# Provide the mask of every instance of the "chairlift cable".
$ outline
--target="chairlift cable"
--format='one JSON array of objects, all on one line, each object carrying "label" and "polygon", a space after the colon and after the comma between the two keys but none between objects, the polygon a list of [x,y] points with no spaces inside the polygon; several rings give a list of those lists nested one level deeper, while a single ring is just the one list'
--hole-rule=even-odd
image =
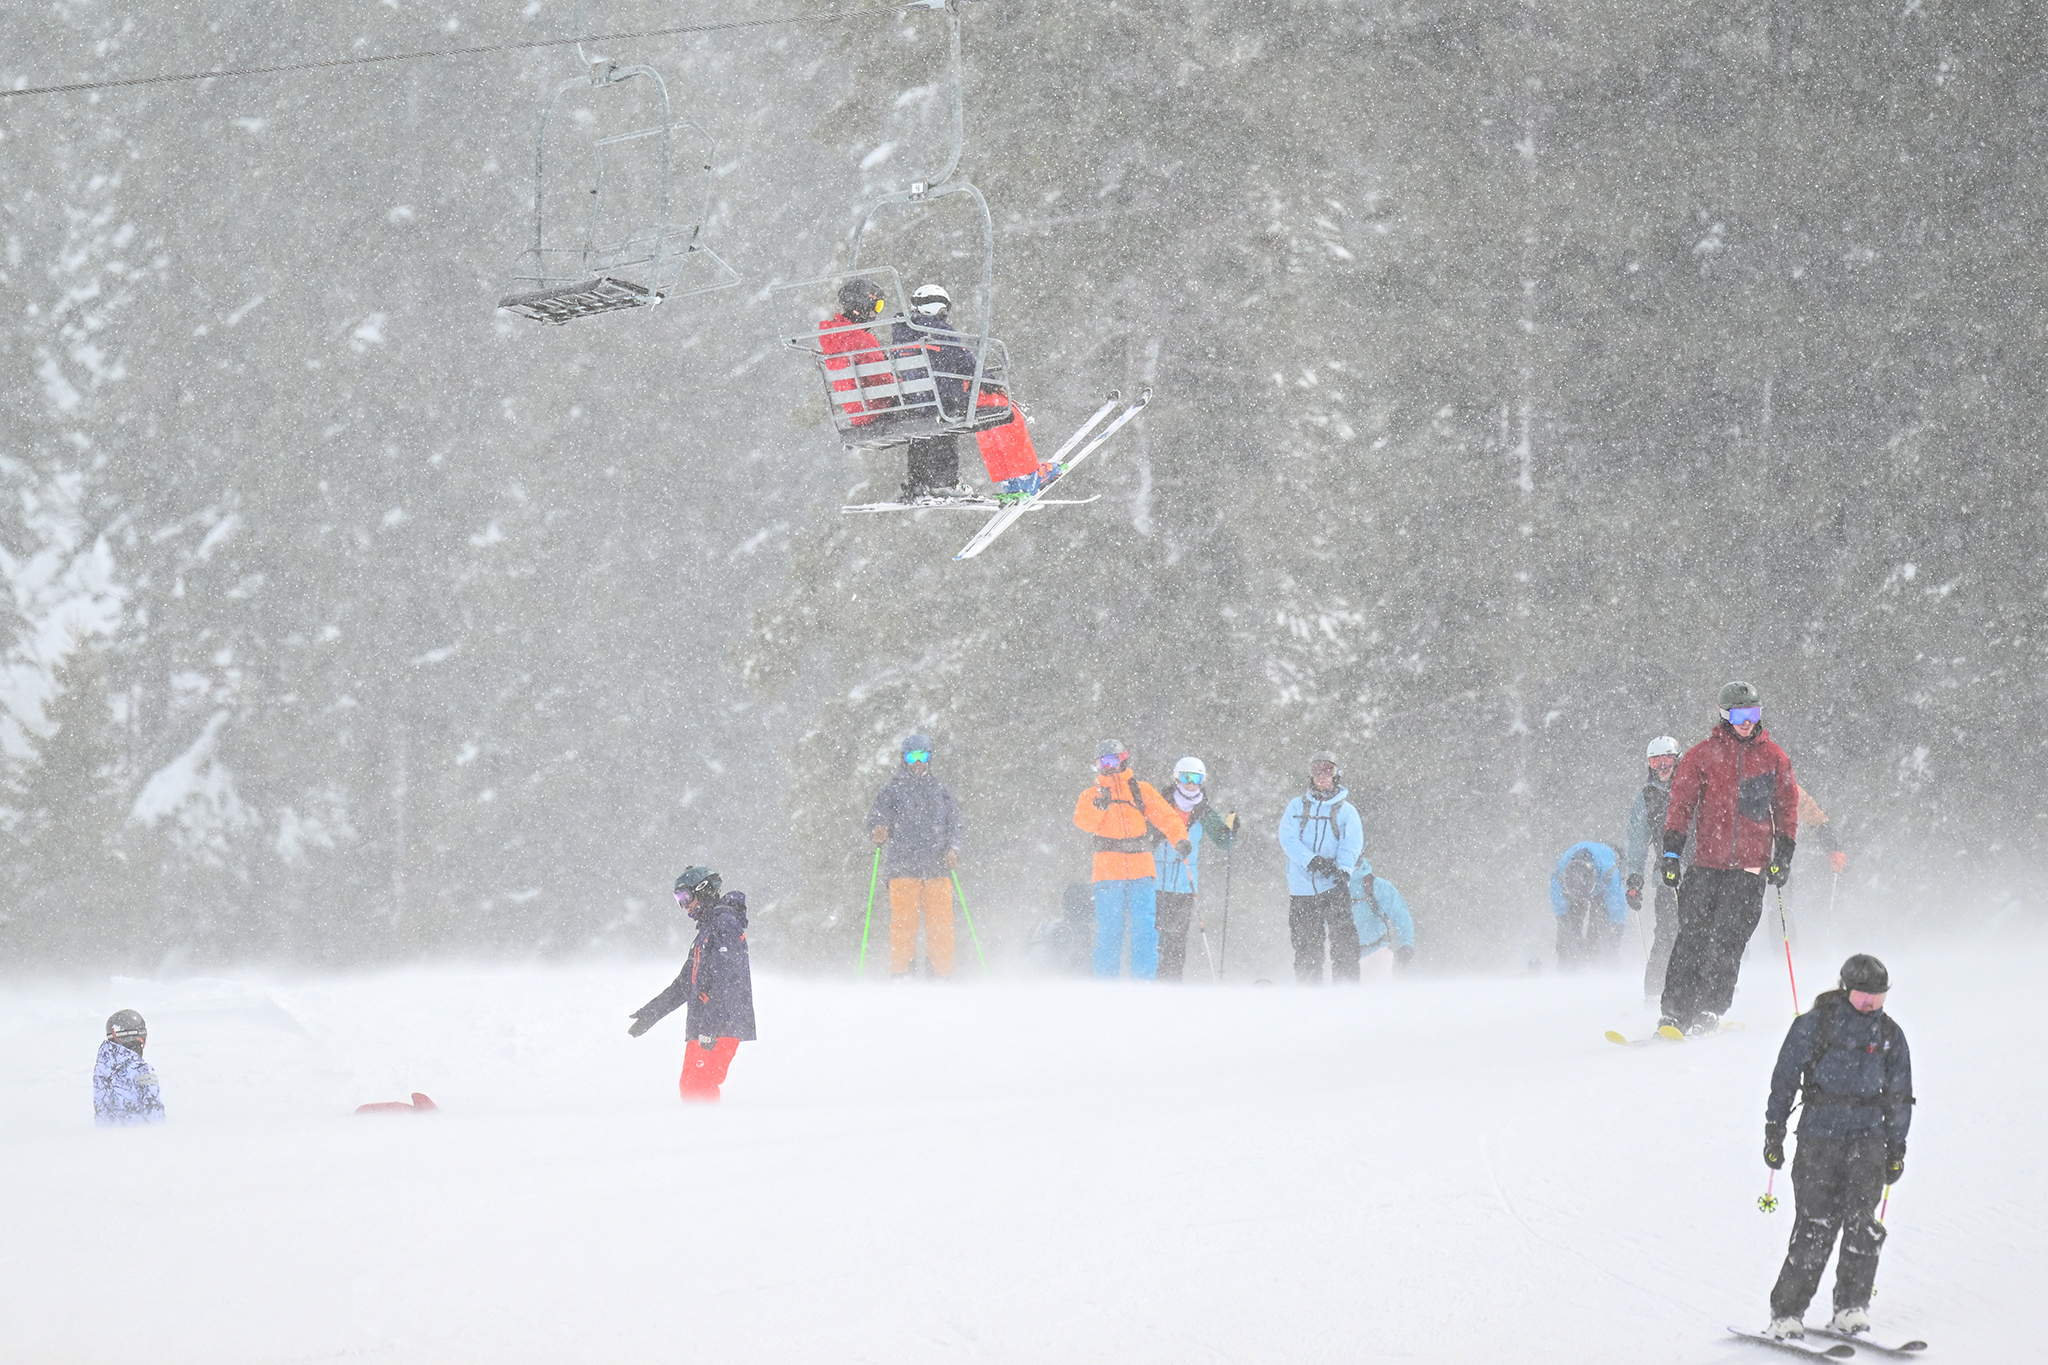
[{"label": "chairlift cable", "polygon": [[0,89],[0,97],[45,95],[300,72],[399,62],[478,56],[604,42],[617,42],[850,19],[943,7],[946,0],[901,0],[895,4],[861,7],[771,19],[759,19],[483,45],[462,48],[327,59],[274,65],[29,87]]}]

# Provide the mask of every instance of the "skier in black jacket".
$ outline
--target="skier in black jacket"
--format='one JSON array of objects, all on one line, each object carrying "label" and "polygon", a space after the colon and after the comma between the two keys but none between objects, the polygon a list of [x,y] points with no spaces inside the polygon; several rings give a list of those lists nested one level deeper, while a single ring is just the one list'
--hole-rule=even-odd
[{"label": "skier in black jacket", "polygon": [[756,1039],[749,956],[746,938],[746,901],[742,891],[720,893],[721,877],[708,867],[691,866],[676,880],[675,897],[698,926],[687,965],[667,989],[632,1014],[629,1034],[637,1038],[687,1000],[686,1024],[691,1040],[678,1086],[683,1100],[716,1102],[739,1043]]},{"label": "skier in black jacket", "polygon": [[1787,1122],[1798,1090],[1804,1105],[1793,1168],[1796,1220],[1784,1265],[1771,1294],[1769,1335],[1779,1339],[1804,1337],[1803,1313],[1815,1294],[1838,1233],[1841,1243],[1829,1330],[1852,1334],[1869,1330],[1868,1306],[1885,1231],[1873,1215],[1883,1191],[1901,1178],[1913,1103],[1910,1054],[1903,1031],[1884,1011],[1889,973],[1877,958],[1859,953],[1843,963],[1839,989],[1825,993],[1790,1027],[1773,1073],[1766,1114],[1764,1160],[1774,1170],[1782,1168]]}]

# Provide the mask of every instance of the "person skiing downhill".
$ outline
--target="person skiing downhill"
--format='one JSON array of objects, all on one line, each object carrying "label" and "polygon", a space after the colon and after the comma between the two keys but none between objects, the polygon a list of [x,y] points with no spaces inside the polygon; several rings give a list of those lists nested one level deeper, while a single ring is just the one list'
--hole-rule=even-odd
[{"label": "person skiing downhill", "polygon": [[[1679,927],[1663,985],[1661,1025],[1692,1033],[1712,1033],[1734,997],[1742,951],[1761,917],[1765,883],[1782,888],[1789,876],[1798,827],[1797,790],[1791,760],[1762,727],[1760,696],[1752,683],[1737,681],[1726,684],[1719,694],[1720,718],[1709,737],[1686,752],[1675,771],[1664,831],[1660,873],[1664,884],[1676,890]],[[1691,837],[1693,864],[1681,872],[1681,856]]]},{"label": "person skiing downhill", "polygon": [[954,953],[952,872],[958,865],[965,825],[957,801],[932,773],[933,743],[927,735],[915,732],[902,742],[902,767],[877,794],[866,821],[871,837],[883,849],[890,904],[890,970],[892,977],[906,976],[914,960],[921,914],[929,964],[934,976],[950,977]]},{"label": "person skiing downhill", "polygon": [[698,925],[688,962],[669,987],[630,1015],[629,1036],[638,1037],[687,1001],[686,1025],[690,1038],[678,1090],[684,1101],[716,1102],[740,1042],[756,1040],[749,955],[746,937],[746,899],[741,891],[721,892],[722,878],[707,866],[690,866],[675,881],[675,900]]},{"label": "person skiing downhill", "polygon": [[1112,979],[1120,974],[1127,923],[1131,977],[1138,980],[1156,979],[1159,945],[1156,923],[1156,870],[1146,830],[1155,828],[1183,858],[1194,852],[1185,822],[1178,811],[1149,784],[1136,779],[1130,770],[1129,753],[1119,740],[1106,740],[1098,748],[1095,784],[1078,795],[1072,820],[1076,826],[1094,836],[1093,877],[1096,920],[1094,975]]},{"label": "person skiing downhill", "polygon": [[99,1126],[128,1126],[163,1122],[166,1116],[156,1072],[142,1057],[147,1040],[147,1026],[141,1014],[124,1008],[110,1016],[96,1059],[93,1078],[95,1122]]},{"label": "person skiing downhill", "polygon": [[1556,923],[1558,964],[1562,970],[1612,960],[1625,930],[1628,906],[1617,858],[1611,846],[1585,840],[1570,847],[1559,859],[1549,881],[1550,900]]},{"label": "person skiing downhill", "polygon": [[1804,1337],[1803,1313],[1816,1293],[1838,1235],[1840,1242],[1829,1332],[1853,1335],[1870,1330],[1868,1307],[1886,1229],[1873,1216],[1883,1192],[1901,1179],[1914,1102],[1910,1053],[1903,1031],[1885,1011],[1889,985],[1887,967],[1873,955],[1855,954],[1843,964],[1837,989],[1821,995],[1789,1028],[1773,1070],[1766,1111],[1764,1161],[1773,1170],[1782,1169],[1787,1125],[1797,1092],[1803,1105],[1792,1172],[1796,1215],[1786,1257],[1771,1294],[1767,1335],[1780,1340]]},{"label": "person skiing downhill", "polygon": [[1375,875],[1372,864],[1361,856],[1350,878],[1351,915],[1361,943],[1360,980],[1391,979],[1397,968],[1406,971],[1414,957],[1414,927],[1411,914],[1399,890],[1391,883]]},{"label": "person skiing downhill", "polygon": [[[1624,865],[1626,873],[1626,900],[1639,914],[1643,912],[1644,863],[1652,853],[1661,852],[1662,833],[1669,807],[1672,780],[1682,748],[1674,737],[1665,734],[1651,741],[1646,752],[1648,775],[1627,813]],[[1654,922],[1644,977],[1644,998],[1646,1005],[1661,1000],[1666,971],[1678,929],[1675,891],[1658,878],[1653,895]],[[1683,855],[1680,864],[1689,865]]]},{"label": "person skiing downhill", "polygon": [[1208,799],[1206,767],[1198,757],[1189,756],[1177,762],[1170,800],[1186,824],[1189,851],[1184,857],[1173,843],[1162,837],[1152,849],[1156,875],[1156,926],[1159,945],[1156,980],[1179,981],[1183,978],[1188,932],[1199,887],[1199,858],[1206,838],[1227,851],[1236,836],[1237,815],[1218,813]]},{"label": "person skiing downhill", "polygon": [[1327,938],[1331,981],[1359,981],[1360,945],[1349,892],[1351,874],[1363,852],[1362,822],[1348,799],[1335,753],[1327,750],[1316,753],[1309,762],[1309,787],[1286,806],[1277,833],[1286,857],[1290,897],[1288,923],[1297,981],[1303,985],[1323,982],[1325,943]]}]

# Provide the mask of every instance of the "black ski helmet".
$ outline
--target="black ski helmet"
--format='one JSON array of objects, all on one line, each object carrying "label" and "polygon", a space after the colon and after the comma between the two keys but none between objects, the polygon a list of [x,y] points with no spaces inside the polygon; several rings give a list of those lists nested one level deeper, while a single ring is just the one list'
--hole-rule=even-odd
[{"label": "black ski helmet", "polygon": [[1737,680],[1726,683],[1719,692],[1718,705],[1724,716],[1732,708],[1762,705],[1757,687],[1747,681]]},{"label": "black ski helmet", "polygon": [[1881,961],[1872,955],[1859,953],[1847,959],[1840,970],[1841,989],[1882,995],[1888,991],[1888,971]]},{"label": "black ski helmet", "polygon": [[1593,900],[1597,894],[1601,878],[1599,869],[1590,851],[1582,848],[1575,851],[1559,874],[1560,885],[1569,903],[1580,904]]},{"label": "black ski helmet", "polygon": [[694,865],[684,869],[675,882],[675,894],[679,900],[687,900],[701,896],[708,899],[718,896],[723,880],[715,871],[705,866]]},{"label": "black ski helmet", "polygon": [[848,281],[839,288],[837,296],[844,316],[850,321],[859,321],[874,318],[887,296],[873,280],[863,277],[858,277]]},{"label": "black ski helmet", "polygon": [[106,1024],[106,1037],[115,1041],[126,1041],[146,1037],[147,1029],[143,1016],[134,1010],[124,1009],[116,1012],[109,1017]]}]

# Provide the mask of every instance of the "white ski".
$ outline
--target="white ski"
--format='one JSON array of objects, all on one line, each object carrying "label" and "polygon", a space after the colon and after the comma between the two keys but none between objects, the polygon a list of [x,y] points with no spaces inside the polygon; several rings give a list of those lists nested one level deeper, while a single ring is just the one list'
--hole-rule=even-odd
[{"label": "white ski", "polygon": [[[913,503],[887,502],[841,506],[841,514],[873,514],[897,512],[911,512],[960,510],[984,513],[1000,510],[1001,505],[992,498],[973,498]],[[1099,500],[1102,495],[1098,494],[1086,498],[1070,499],[1046,499],[1035,506],[1083,505]]]},{"label": "white ski", "polygon": [[[1149,404],[1152,391],[1148,388],[1121,413],[1080,449],[1066,465],[1059,478],[1028,499],[999,512],[987,522],[955,557],[956,561],[970,559],[979,555],[1026,512],[1052,501],[1045,496],[1048,490],[1058,485],[1079,465],[1099,449],[1119,430],[1140,414]],[[1064,445],[1049,463],[1058,463],[1102,418],[1119,400],[1119,396],[1113,396],[1080,431]]]}]

